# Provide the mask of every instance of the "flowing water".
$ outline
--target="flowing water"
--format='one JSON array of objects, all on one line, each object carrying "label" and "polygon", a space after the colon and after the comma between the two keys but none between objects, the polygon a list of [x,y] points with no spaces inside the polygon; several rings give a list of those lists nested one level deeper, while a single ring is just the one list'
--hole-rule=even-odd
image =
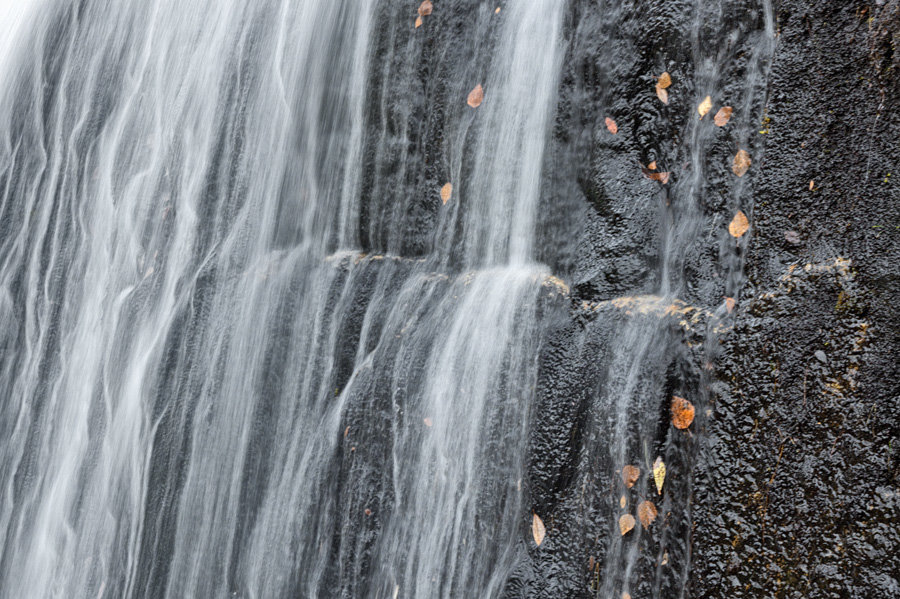
[{"label": "flowing water", "polygon": [[[434,12],[414,27],[418,2],[316,0],[47,0],[7,9],[0,59],[0,319],[0,597],[439,597],[515,595],[536,550],[530,531],[536,496],[534,440],[541,432],[542,372],[553,332],[576,312],[575,295],[563,281],[589,277],[580,271],[554,272],[565,243],[585,226],[577,213],[555,234],[549,224],[550,170],[566,141],[556,130],[568,59],[586,5],[592,23],[611,27],[622,14],[618,6],[558,0],[434,2]],[[575,353],[597,374],[587,391],[589,410],[572,489],[617,471],[630,460],[653,461],[654,391],[667,384],[667,358],[683,341],[661,317],[638,309],[637,317],[597,316],[576,334]],[[686,294],[681,257],[706,233],[703,215],[705,146],[716,131],[693,119],[676,150],[690,172],[637,210],[658,220],[658,250],[642,302],[663,306]],[[619,539],[608,491],[599,491],[594,505],[573,510],[606,538],[603,573],[581,564],[584,593],[611,596],[637,577],[639,545]],[[719,70],[736,52],[728,12],[701,0],[684,6],[693,23],[695,85],[700,96],[720,89]],[[743,114],[744,145],[755,127],[771,40],[770,7],[763,5],[735,28],[757,34],[735,115]],[[676,582],[655,582],[653,596],[674,584],[682,593],[691,561],[683,522],[657,553],[672,552]],[[722,249],[730,289],[739,286],[740,260]],[[601,330],[614,333],[598,355],[586,355]],[[466,95],[480,83],[486,95],[477,109],[466,105]],[[553,516],[542,512],[550,532],[543,548],[553,548]],[[746,206],[747,191],[736,189],[730,206]],[[446,203],[438,192],[447,181],[454,186]]]}]

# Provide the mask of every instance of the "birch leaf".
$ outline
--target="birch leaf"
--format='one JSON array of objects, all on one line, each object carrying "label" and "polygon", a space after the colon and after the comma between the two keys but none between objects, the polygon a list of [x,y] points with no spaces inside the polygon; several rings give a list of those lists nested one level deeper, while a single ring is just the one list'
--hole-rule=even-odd
[{"label": "birch leaf", "polygon": [[666,467],[661,457],[657,457],[653,465],[653,477],[659,494],[661,495],[666,473]]},{"label": "birch leaf", "polygon": [[735,238],[739,238],[745,234],[749,227],[749,222],[745,214],[739,210],[729,225],[728,229],[730,234]]},{"label": "birch leaf", "polygon": [[623,514],[619,519],[618,523],[620,531],[623,536],[629,532],[634,528],[635,524],[635,518],[630,514]]},{"label": "birch leaf", "polygon": [[433,8],[433,3],[429,0],[425,0],[419,5],[418,12],[419,16],[427,16],[432,14]]},{"label": "birch leaf", "polygon": [[545,527],[540,517],[535,513],[533,513],[533,517],[532,530],[534,540],[537,546],[540,546],[545,536],[546,532]]},{"label": "birch leaf", "polygon": [[482,87],[479,83],[469,94],[467,98],[467,103],[470,107],[477,108],[482,103],[484,96],[484,92]]},{"label": "birch leaf", "polygon": [[616,122],[612,119],[606,116],[605,123],[611,134],[615,135],[619,131]]},{"label": "birch leaf", "polygon": [[626,487],[629,488],[633,487],[640,475],[640,470],[638,467],[631,465],[625,465],[622,471],[622,475],[623,481]]},{"label": "birch leaf", "polygon": [[716,125],[720,127],[724,127],[729,121],[731,117],[733,112],[733,108],[729,106],[723,106],[717,112],[714,117],[714,121]]},{"label": "birch leaf", "polygon": [[747,172],[751,164],[751,159],[749,155],[745,150],[741,149],[737,153],[734,158],[732,169],[736,176],[741,177]]},{"label": "birch leaf", "polygon": [[453,185],[449,182],[446,182],[442,187],[440,191],[440,196],[443,204],[445,205],[451,198],[453,189]]},{"label": "birch leaf", "polygon": [[655,88],[656,94],[660,101],[667,105],[668,103],[668,94],[667,90],[661,87],[657,84]]},{"label": "birch leaf", "polygon": [[706,96],[702,102],[698,106],[697,110],[699,114],[701,119],[709,112],[712,106],[712,101],[710,96]]},{"label": "birch leaf", "polygon": [[659,88],[664,89],[668,88],[672,83],[670,74],[667,72],[663,72],[660,76],[658,80],[657,85]]},{"label": "birch leaf", "polygon": [[423,23],[422,17],[420,16],[418,16],[415,21],[415,28],[419,28]]},{"label": "birch leaf", "polygon": [[658,514],[656,506],[647,499],[639,504],[638,509],[638,517],[644,529],[648,529],[652,522],[656,519]]},{"label": "birch leaf", "polygon": [[673,396],[671,402],[671,420],[675,428],[682,430],[687,429],[693,421],[695,414],[695,408],[691,402],[683,398],[677,396]]}]

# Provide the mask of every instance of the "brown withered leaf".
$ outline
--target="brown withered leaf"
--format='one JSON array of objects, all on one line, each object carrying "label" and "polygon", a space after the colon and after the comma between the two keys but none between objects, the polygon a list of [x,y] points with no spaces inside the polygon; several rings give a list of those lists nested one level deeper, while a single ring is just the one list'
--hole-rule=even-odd
[{"label": "brown withered leaf", "polygon": [[666,473],[666,467],[661,457],[657,457],[653,465],[653,475],[655,484],[660,495],[661,495]]},{"label": "brown withered leaf", "polygon": [[423,23],[423,20],[421,16],[418,16],[415,21],[415,28],[419,28]]},{"label": "brown withered leaf", "polygon": [[731,117],[733,112],[733,108],[729,106],[722,106],[717,112],[714,116],[714,123],[720,127],[724,127],[729,121]]},{"label": "brown withered leaf", "polygon": [[656,94],[660,101],[667,105],[668,103],[668,93],[666,89],[661,87],[657,84],[655,88]]},{"label": "brown withered leaf", "polygon": [[625,465],[622,471],[622,475],[623,481],[626,487],[629,488],[633,487],[639,478],[640,474],[640,469],[633,465]]},{"label": "brown withered leaf", "polygon": [[726,309],[729,314],[732,313],[736,305],[736,300],[732,297],[726,297],[725,299]]},{"label": "brown withered leaf", "polygon": [[663,72],[660,76],[657,83],[657,87],[663,89],[667,89],[672,83],[670,74],[667,72]]},{"label": "brown withered leaf", "polygon": [[749,228],[749,222],[747,217],[740,209],[735,215],[728,228],[730,234],[735,238],[739,238],[745,234]]},{"label": "brown withered leaf", "polygon": [[429,0],[423,0],[418,9],[419,16],[427,16],[432,14],[433,8],[433,3]]},{"label": "brown withered leaf", "polygon": [[484,92],[482,87],[479,83],[469,94],[467,98],[467,103],[470,107],[477,108],[482,103],[484,96]]},{"label": "brown withered leaf", "polygon": [[751,164],[751,159],[749,155],[745,150],[741,149],[736,154],[734,158],[732,169],[736,176],[741,177],[747,172]]},{"label": "brown withered leaf", "polygon": [[815,187],[815,183],[814,180],[810,180],[809,185],[809,191],[813,191]]},{"label": "brown withered leaf", "polygon": [[626,507],[627,503],[627,499],[625,495],[622,495],[620,498],[620,508],[624,509]]},{"label": "brown withered leaf", "polygon": [[695,408],[691,402],[683,398],[673,395],[670,406],[671,412],[671,421],[674,427],[681,430],[687,429],[693,421],[695,416]]},{"label": "brown withered leaf", "polygon": [[706,96],[702,102],[698,105],[697,110],[701,119],[709,112],[712,106],[712,101],[710,96]]},{"label": "brown withered leaf", "polygon": [[653,161],[646,167],[650,170],[655,170],[657,169],[657,165],[656,161]]},{"label": "brown withered leaf", "polygon": [[453,189],[453,185],[449,182],[446,182],[442,187],[440,191],[440,196],[443,204],[445,205],[451,198]]},{"label": "brown withered leaf", "polygon": [[635,518],[630,514],[623,514],[619,519],[618,523],[620,531],[623,536],[629,532],[634,528],[635,524]]},{"label": "brown withered leaf", "polygon": [[618,127],[616,123],[612,118],[606,117],[605,120],[606,127],[607,127],[611,134],[615,135],[618,131]]},{"label": "brown withered leaf", "polygon": [[644,529],[648,529],[652,522],[656,519],[658,514],[656,506],[650,500],[644,500],[638,506],[638,517]]},{"label": "brown withered leaf", "polygon": [[539,516],[535,513],[533,513],[533,517],[532,530],[534,540],[537,546],[541,546],[540,545],[544,539],[546,532],[544,524]]},{"label": "brown withered leaf", "polygon": [[669,180],[670,172],[654,172],[647,168],[642,165],[641,168],[644,175],[650,179],[661,182],[663,184],[667,184]]}]

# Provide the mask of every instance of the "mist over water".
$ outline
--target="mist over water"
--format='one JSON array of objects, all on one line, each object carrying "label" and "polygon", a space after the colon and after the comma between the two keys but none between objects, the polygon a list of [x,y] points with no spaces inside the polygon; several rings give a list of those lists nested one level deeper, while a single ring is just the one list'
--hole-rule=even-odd
[{"label": "mist over water", "polygon": [[[549,333],[572,316],[571,290],[541,257],[555,252],[542,230],[547,166],[563,73],[571,6],[562,0],[533,0],[503,3],[438,2],[416,29],[416,3],[318,0],[82,0],[6,7],[0,58],[0,335],[0,597],[406,597],[513,596],[528,551],[532,551],[529,476],[541,367]],[[611,317],[586,325],[579,347],[590,347],[591,327],[623,327],[607,347],[592,407],[576,480],[593,475],[597,454],[610,473],[634,457],[624,440],[631,429],[646,461],[652,422],[628,425],[640,393],[659,387],[671,332],[654,313],[623,324]],[[660,236],[659,283],[652,296],[662,306],[681,293],[677,258],[701,227],[696,207],[682,203]],[[610,543],[601,589],[624,589],[638,556],[621,548],[609,519]],[[675,189],[679,197],[698,199],[703,174]],[[758,69],[748,75],[747,112],[757,102]],[[486,94],[479,108],[466,106],[466,94],[480,83]],[[701,132],[689,132],[688,153],[703,142]],[[428,37],[429,27],[453,32],[440,39]],[[453,184],[450,200],[442,203],[439,188]],[[714,88],[715,62],[703,74]]]}]

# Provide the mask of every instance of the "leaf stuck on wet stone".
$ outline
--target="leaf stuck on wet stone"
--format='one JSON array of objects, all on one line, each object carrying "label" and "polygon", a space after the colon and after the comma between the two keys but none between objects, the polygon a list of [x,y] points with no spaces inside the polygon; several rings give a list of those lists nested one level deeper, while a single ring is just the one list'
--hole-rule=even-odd
[{"label": "leaf stuck on wet stone", "polygon": [[484,92],[482,87],[479,83],[469,94],[467,98],[467,103],[470,107],[477,108],[482,103],[484,96]]},{"label": "leaf stuck on wet stone", "polygon": [[741,177],[747,172],[751,164],[751,159],[748,153],[742,149],[737,152],[734,158],[732,169],[736,176]]},{"label": "leaf stuck on wet stone", "polygon": [[638,505],[638,517],[644,529],[648,529],[652,522],[656,519],[658,514],[656,506],[650,500],[645,500]]},{"label": "leaf stuck on wet stone", "polygon": [[440,191],[440,196],[443,204],[446,204],[450,199],[452,195],[453,187],[451,183],[447,182],[442,187]]},{"label": "leaf stuck on wet stone", "polygon": [[545,536],[546,532],[545,527],[540,517],[535,513],[533,513],[532,531],[534,540],[537,546],[540,546]]},{"label": "leaf stuck on wet stone", "polygon": [[725,299],[726,309],[729,314],[732,313],[736,305],[736,300],[732,297],[726,297]]},{"label": "leaf stuck on wet stone", "polygon": [[606,127],[607,127],[611,134],[615,135],[618,131],[618,127],[616,123],[612,118],[606,117],[605,120]]},{"label": "leaf stuck on wet stone", "polygon": [[620,498],[620,508],[624,509],[626,507],[627,503],[627,499],[625,495],[622,495]]},{"label": "leaf stuck on wet stone", "polygon": [[432,14],[433,8],[433,3],[429,0],[425,0],[419,5],[418,12],[419,16],[427,16]]},{"label": "leaf stuck on wet stone", "polygon": [[670,74],[667,72],[663,72],[658,79],[657,86],[662,89],[667,89],[672,83]]},{"label": "leaf stuck on wet stone", "polygon": [[622,474],[623,482],[627,488],[632,488],[639,478],[640,474],[640,470],[638,467],[631,465],[626,465],[623,467]]},{"label": "leaf stuck on wet stone", "polygon": [[732,115],[733,109],[729,106],[723,106],[717,112],[714,116],[714,123],[720,127],[724,127],[729,121]]},{"label": "leaf stuck on wet stone", "polygon": [[661,87],[657,84],[655,88],[656,94],[660,101],[667,105],[668,103],[668,94],[667,90]]},{"label": "leaf stuck on wet stone", "polygon": [[735,215],[728,228],[730,234],[735,238],[739,238],[745,234],[749,228],[749,222],[747,217],[740,209]]},{"label": "leaf stuck on wet stone", "polygon": [[683,398],[677,396],[673,396],[671,402],[671,420],[674,427],[681,430],[687,429],[694,420],[695,412],[695,408],[691,402]]},{"label": "leaf stuck on wet stone", "polygon": [[661,457],[657,457],[653,465],[653,475],[655,484],[660,495],[661,495],[666,473],[666,467]]},{"label": "leaf stuck on wet stone", "polygon": [[635,518],[630,514],[623,514],[619,519],[618,523],[620,531],[623,536],[629,532],[634,528],[635,524]]},{"label": "leaf stuck on wet stone", "polygon": [[420,16],[418,16],[415,21],[415,28],[419,28],[423,23],[422,17]]},{"label": "leaf stuck on wet stone", "polygon": [[698,105],[697,110],[699,114],[701,119],[709,112],[712,106],[712,101],[710,96],[706,96],[702,102]]}]

